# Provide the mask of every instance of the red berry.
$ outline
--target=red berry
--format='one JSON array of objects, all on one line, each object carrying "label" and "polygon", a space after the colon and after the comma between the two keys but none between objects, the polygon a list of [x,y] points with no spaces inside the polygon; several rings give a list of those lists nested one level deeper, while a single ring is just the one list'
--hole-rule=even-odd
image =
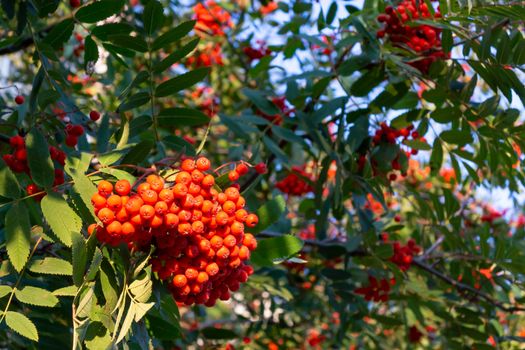
[{"label": "red berry", "polygon": [[19,95],[15,97],[15,100],[16,104],[20,105],[24,103],[25,101],[25,100],[24,96]]},{"label": "red berry", "polygon": [[25,144],[24,138],[18,135],[10,138],[9,142],[12,148],[20,148],[24,146]]},{"label": "red berry", "polygon": [[68,135],[65,140],[65,144],[70,147],[75,147],[77,145],[78,141],[78,137],[73,135]]},{"label": "red berry", "polygon": [[70,0],[70,5],[71,7],[76,8],[80,6],[81,4],[81,0]]},{"label": "red berry", "polygon": [[80,125],[73,125],[70,130],[69,133],[70,134],[79,137],[77,136],[81,136],[84,132],[84,128]]},{"label": "red berry", "polygon": [[263,174],[267,173],[267,168],[265,163],[262,162],[255,165],[255,171],[259,174]]},{"label": "red berry", "polygon": [[93,121],[97,121],[100,117],[100,113],[96,111],[92,110],[89,114],[91,120]]}]

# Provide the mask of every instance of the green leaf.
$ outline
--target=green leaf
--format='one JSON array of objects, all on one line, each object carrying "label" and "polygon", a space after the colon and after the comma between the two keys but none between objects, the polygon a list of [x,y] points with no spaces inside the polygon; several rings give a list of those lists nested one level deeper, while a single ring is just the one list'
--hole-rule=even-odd
[{"label": "green leaf", "polygon": [[95,247],[94,255],[87,272],[86,275],[86,280],[90,281],[94,279],[95,279],[96,275],[97,275],[101,265],[103,257],[101,250],[97,247]]},{"label": "green leaf", "polygon": [[152,50],[157,50],[165,47],[174,42],[179,40],[191,31],[195,24],[195,20],[190,20],[192,21],[187,21],[182,23],[176,27],[163,34],[153,41]]},{"label": "green leaf", "polygon": [[68,41],[71,36],[73,32],[74,26],[74,19],[66,19],[58,24],[53,27],[53,28],[48,34],[43,41],[45,43],[49,45],[55,49],[58,49],[62,47],[64,43]]},{"label": "green leaf", "polygon": [[221,328],[209,327],[205,328],[201,330],[203,336],[208,339],[219,340],[223,340],[234,339],[238,337],[237,333],[236,333],[232,330]]},{"label": "green leaf", "polygon": [[136,180],[136,177],[129,173],[123,170],[112,168],[102,168],[98,170],[114,177],[119,180],[127,180],[132,184],[134,184]]},{"label": "green leaf", "polygon": [[438,174],[443,162],[444,155],[443,154],[443,146],[441,140],[438,138],[436,138],[433,145],[432,150],[432,152],[429,163],[432,175]]},{"label": "green leaf", "polygon": [[447,131],[443,131],[440,135],[440,138],[444,141],[451,144],[455,144],[461,146],[465,145],[472,142],[473,140],[471,133],[467,130],[445,130]]},{"label": "green leaf", "polygon": [[115,46],[143,53],[148,51],[148,46],[146,41],[141,37],[137,35],[133,36],[125,34],[116,34],[108,36],[109,41],[113,43]]},{"label": "green leaf", "polygon": [[29,319],[24,315],[18,312],[10,311],[5,312],[5,319],[7,326],[17,333],[31,340],[36,341],[39,339],[37,330],[35,326],[30,319]]},{"label": "green leaf", "polygon": [[83,164],[81,167],[70,164],[69,159],[66,164],[65,171],[70,175],[74,182],[73,187],[73,191],[77,193],[81,197],[82,201],[91,214],[93,219],[95,219],[95,216],[91,200],[92,195],[97,191],[94,185],[84,173],[89,165],[90,160],[92,156],[88,154],[82,153],[82,160]]},{"label": "green leaf", "polygon": [[5,218],[5,235],[7,252],[11,263],[16,271],[20,272],[26,263],[29,256],[30,246],[30,233],[31,231],[29,218],[27,209],[23,203],[16,203],[8,211]]},{"label": "green leaf", "polygon": [[84,273],[86,270],[87,258],[87,254],[86,241],[83,236],[79,233],[75,232],[72,237],[72,243],[73,269],[73,283],[75,283],[75,286],[80,286],[84,278]]},{"label": "green leaf", "polygon": [[427,151],[432,149],[430,145],[426,142],[424,142],[418,139],[415,139],[411,140],[405,140],[403,143],[409,147],[413,149],[422,150]]},{"label": "green leaf", "polygon": [[98,60],[99,56],[98,47],[94,40],[93,40],[91,35],[90,35],[85,38],[84,42],[85,46],[84,57],[84,64],[86,69],[87,69],[89,65],[94,65]]},{"label": "green leaf", "polygon": [[168,127],[169,126],[183,127],[184,126],[197,126],[204,125],[210,122],[210,117],[198,110],[189,108],[169,108],[159,112],[157,119],[160,126]]},{"label": "green leaf", "polygon": [[128,34],[135,29],[127,23],[109,23],[102,25],[96,27],[91,30],[91,34],[100,40],[107,41],[110,35],[121,34]]},{"label": "green leaf", "polygon": [[131,302],[126,314],[126,315],[120,328],[118,336],[115,342],[115,344],[117,344],[122,340],[124,339],[130,329],[136,313],[135,303]]},{"label": "green leaf", "polygon": [[58,298],[46,289],[30,286],[26,286],[21,289],[15,289],[15,295],[18,301],[26,304],[47,307],[55,307],[59,302]]},{"label": "green leaf", "polygon": [[285,212],[286,208],[286,204],[285,200],[283,196],[280,195],[267,202],[258,209],[256,213],[259,218],[258,224],[251,231],[257,233],[262,231],[281,218],[281,217]]},{"label": "green leaf", "polygon": [[81,7],[75,14],[75,18],[79,21],[85,23],[95,23],[103,20],[107,18],[120,12],[124,4],[124,1],[118,0],[101,0],[92,3],[88,5]]},{"label": "green leaf", "polygon": [[150,36],[159,28],[163,25],[164,20],[163,7],[158,1],[154,0],[150,0],[145,7],[143,13],[143,18],[144,28],[148,36]]},{"label": "green leaf", "polygon": [[60,194],[54,192],[50,192],[41,200],[41,206],[44,217],[54,233],[66,246],[71,247],[72,241],[72,232],[80,232],[82,225],[81,219]]},{"label": "green leaf", "polygon": [[153,71],[156,73],[160,73],[167,69],[177,62],[181,59],[185,57],[194,50],[198,43],[200,39],[196,38],[185,45],[181,48],[175,51],[168,56],[159,63],[153,67]]},{"label": "green leaf", "polygon": [[122,112],[126,111],[142,106],[146,104],[150,101],[150,94],[147,92],[138,92],[138,93],[131,95],[127,98],[125,102],[121,103],[117,110],[118,112]]},{"label": "green leaf", "polygon": [[27,157],[28,163],[33,181],[39,186],[44,188],[48,188],[52,186],[55,179],[53,163],[50,157],[48,145],[44,136],[38,129],[33,128],[26,137]]},{"label": "green leaf", "polygon": [[282,149],[274,140],[267,136],[263,136],[263,141],[266,146],[268,149],[270,151],[282,161],[286,163],[290,162],[289,161],[288,157],[284,152]]},{"label": "green leaf", "polygon": [[280,111],[274,103],[269,100],[260,92],[256,90],[245,88],[243,88],[242,91],[244,94],[259,110],[268,115],[275,115],[280,113]]},{"label": "green leaf", "polygon": [[148,156],[155,144],[151,139],[145,139],[132,148],[122,160],[122,164],[137,164],[143,161]]},{"label": "green leaf", "polygon": [[176,77],[162,83],[156,88],[155,93],[156,97],[165,97],[176,93],[180,91],[188,88],[194,85],[204,79],[208,75],[210,71],[210,67],[206,67],[202,68],[199,68]]},{"label": "green leaf", "polygon": [[11,293],[12,291],[12,287],[7,285],[0,285],[0,298],[2,298]]},{"label": "green leaf", "polygon": [[7,197],[5,198],[15,199],[20,197],[20,186],[15,176],[9,168],[10,167],[5,167],[0,169],[0,196]]},{"label": "green leaf", "polygon": [[270,266],[283,261],[299,252],[303,246],[303,241],[295,236],[289,235],[284,235],[282,236],[258,240],[258,246],[256,250],[251,253],[251,262],[260,266]]},{"label": "green leaf", "polygon": [[60,288],[53,291],[53,295],[58,296],[63,296],[74,297],[77,293],[78,290],[76,286],[68,286],[66,287]]},{"label": "green leaf", "polygon": [[383,82],[385,78],[383,69],[377,67],[367,71],[356,80],[352,85],[350,89],[353,95],[360,97],[366,96],[376,87],[382,82]]},{"label": "green leaf", "polygon": [[56,275],[63,275],[72,276],[72,265],[68,261],[61,259],[53,257],[47,257],[45,258],[32,261],[30,265],[29,264],[29,269],[31,272],[38,273]]}]

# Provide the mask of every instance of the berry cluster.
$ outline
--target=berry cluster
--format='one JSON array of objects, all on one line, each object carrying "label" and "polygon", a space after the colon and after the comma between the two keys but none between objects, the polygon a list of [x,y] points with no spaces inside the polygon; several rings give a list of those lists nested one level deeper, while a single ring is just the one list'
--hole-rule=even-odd
[{"label": "berry cluster", "polygon": [[282,124],[283,120],[282,115],[287,117],[291,115],[295,111],[293,108],[289,108],[286,102],[286,97],[282,96],[281,98],[276,96],[271,99],[272,103],[276,105],[280,112],[279,114],[269,115],[259,110],[256,113],[260,115],[274,124],[278,125]]},{"label": "berry cluster", "polygon": [[419,247],[413,239],[410,239],[407,244],[408,245],[403,246],[397,241],[392,243],[393,251],[393,255],[389,260],[394,263],[403,271],[405,271],[409,269],[413,261],[413,257],[421,252],[421,247]]},{"label": "berry cluster", "polygon": [[203,34],[208,34],[214,36],[221,36],[225,35],[224,30],[228,27],[232,27],[233,25],[230,14],[214,1],[212,0],[207,0],[205,3],[199,2],[195,5],[193,9],[195,13],[194,18],[196,22],[195,28],[198,33]]},{"label": "berry cluster", "polygon": [[191,99],[196,103],[203,112],[211,118],[218,113],[219,109],[220,102],[216,94],[215,95],[214,89],[208,86],[202,86],[195,89],[190,95]]},{"label": "berry cluster", "polygon": [[191,56],[186,60],[186,65],[191,66],[197,68],[203,67],[220,66],[224,65],[221,46],[217,43],[208,42],[206,45],[199,49]]},{"label": "berry cluster", "polygon": [[253,46],[247,46],[243,48],[243,51],[250,61],[251,62],[256,61],[254,60],[259,60],[264,57],[267,56],[271,55],[271,51],[267,46],[265,41],[263,40],[258,40],[256,41],[257,47]]},{"label": "berry cluster", "polygon": [[215,182],[214,176],[206,173],[210,168],[210,161],[203,157],[196,159],[184,159],[172,187],[166,187],[163,179],[156,175],[149,175],[144,182],[139,184],[135,193],[131,193],[131,184],[125,180],[119,180],[114,186],[105,180],[98,183],[98,193],[93,194],[92,201],[95,211],[103,226],[90,225],[88,232],[92,233],[96,228],[98,240],[113,245],[123,243],[140,248],[152,244],[156,246],[155,255],[152,259],[153,270],[158,273],[159,278],[167,281],[175,300],[190,305],[194,303],[213,306],[217,299],[226,300],[230,298],[230,291],[237,291],[240,284],[246,281],[254,269],[244,263],[250,258],[250,252],[256,248],[257,243],[253,235],[245,232],[245,227],[254,227],[258,222],[258,217],[244,209],[245,201],[236,187],[229,187],[223,192],[219,192],[214,188]]},{"label": "berry cluster", "polygon": [[81,56],[85,48],[83,35],[76,33],[75,36],[76,41],[77,39],[78,45],[77,44],[73,51],[74,56],[79,57]]},{"label": "berry cluster", "polygon": [[293,166],[291,172],[284,178],[280,181],[275,184],[275,187],[284,193],[291,195],[297,196],[301,196],[308,193],[313,191],[313,187],[305,181],[305,178],[312,179],[312,174],[307,173],[303,167]]},{"label": "berry cluster", "polygon": [[[12,153],[3,155],[3,160],[12,171],[16,173],[26,173],[31,177],[30,171],[27,160],[27,153],[25,140],[21,135],[10,137],[9,142],[12,149]],[[53,146],[49,146],[50,158],[63,167],[65,163],[66,155],[63,151]],[[63,184],[65,180],[63,170],[55,167],[55,177],[53,186]],[[29,196],[42,191],[34,183],[27,185],[26,190]],[[42,195],[35,197],[35,200],[41,200],[45,194],[43,192]]]},{"label": "berry cluster", "polygon": [[380,23],[385,23],[385,27],[377,32],[377,37],[382,38],[388,35],[388,39],[395,45],[399,47],[408,48],[416,52],[421,58],[410,62],[409,64],[424,73],[428,73],[431,64],[438,59],[448,58],[450,54],[445,54],[442,49],[440,35],[441,29],[426,25],[410,26],[405,23],[407,22],[419,19],[425,19],[440,18],[441,16],[438,8],[432,16],[430,9],[424,1],[409,0],[404,0],[395,8],[391,6],[386,7],[384,14],[380,14],[377,18]]},{"label": "berry cluster", "polygon": [[78,139],[84,132],[84,128],[80,125],[69,124],[71,123],[67,124],[65,129],[66,133],[65,144],[70,147],[75,147],[78,143]]},{"label": "berry cluster", "polygon": [[389,281],[386,279],[377,280],[374,276],[369,276],[369,284],[365,287],[356,288],[355,293],[356,293],[364,296],[365,300],[370,301],[380,302],[384,302],[388,301],[391,288],[396,282],[394,278]]}]

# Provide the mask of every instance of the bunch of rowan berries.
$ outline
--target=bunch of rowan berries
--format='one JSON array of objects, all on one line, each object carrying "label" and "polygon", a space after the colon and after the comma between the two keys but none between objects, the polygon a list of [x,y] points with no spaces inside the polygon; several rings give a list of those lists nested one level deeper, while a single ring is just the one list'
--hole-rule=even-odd
[{"label": "bunch of rowan berries", "polygon": [[308,193],[313,191],[313,187],[304,180],[306,179],[312,179],[312,174],[306,172],[304,167],[297,166],[293,166],[291,172],[284,178],[275,184],[275,187],[284,193],[291,195],[297,196],[301,196]]},{"label": "bunch of rowan berries", "polygon": [[247,46],[243,48],[243,52],[248,58],[250,62],[254,62],[253,61],[262,59],[263,57],[271,55],[271,51],[267,46],[266,42],[263,40],[257,40],[256,42],[257,46]]},{"label": "bunch of rowan berries", "polygon": [[448,58],[449,56],[442,51],[440,36],[441,29],[427,25],[409,26],[406,22],[419,19],[424,19],[441,18],[439,8],[432,14],[428,6],[424,1],[410,0],[403,0],[396,8],[389,6],[385,8],[385,13],[378,15],[377,20],[382,23],[385,23],[385,27],[377,32],[377,37],[382,38],[388,35],[388,39],[395,45],[399,47],[409,48],[417,53],[422,58],[409,62],[410,65],[424,73],[428,73],[431,64],[438,59]]},{"label": "bunch of rowan berries", "polygon": [[70,123],[66,125],[66,135],[65,144],[70,147],[75,147],[78,143],[78,139],[84,132],[84,128],[80,125],[75,125]]},{"label": "bunch of rowan berries", "polygon": [[[27,158],[27,152],[25,140],[22,136],[17,135],[9,138],[9,143],[12,148],[12,152],[4,155],[2,157],[7,166],[15,173],[26,173],[30,178],[31,176]],[[62,150],[50,145],[49,150],[51,159],[56,162],[55,169],[55,176],[53,186],[59,185],[64,183],[64,171],[56,165],[64,167],[65,163],[66,155]],[[32,183],[26,187],[27,194],[32,195],[42,191],[36,184]],[[40,196],[36,196],[35,200],[41,200],[46,193],[42,193]]]},{"label": "bunch of rowan berries", "polygon": [[413,257],[421,252],[421,247],[416,244],[415,240],[411,239],[403,246],[400,242],[396,241],[392,243],[393,251],[393,255],[389,260],[394,263],[403,271],[405,271],[409,269],[413,261]]},{"label": "bunch of rowan berries", "polygon": [[372,276],[369,276],[369,282],[367,286],[362,287],[355,289],[354,293],[359,294],[364,296],[365,300],[369,301],[382,302],[387,302],[389,298],[389,294],[392,286],[396,284],[395,278],[390,279],[390,281],[384,278],[380,280]]},{"label": "bunch of rowan berries", "polygon": [[272,123],[276,125],[281,125],[283,121],[283,116],[288,117],[295,112],[295,109],[289,107],[286,101],[286,97],[284,96],[278,97],[280,96],[276,96],[271,99],[272,103],[279,109],[280,113],[274,115],[270,115],[262,111],[258,110],[257,113]]},{"label": "bunch of rowan berries", "polygon": [[188,158],[183,160],[172,187],[166,185],[164,179],[157,175],[148,175],[145,181],[137,185],[136,193],[132,193],[131,184],[126,180],[120,180],[114,185],[104,180],[98,183],[98,192],[92,196],[92,201],[97,217],[102,221],[102,226],[92,225],[87,229],[90,234],[96,229],[97,239],[112,245],[123,243],[140,248],[153,244],[156,248],[155,253],[151,261],[153,270],[157,273],[160,279],[167,281],[175,300],[190,305],[194,303],[212,306],[217,299],[226,300],[230,298],[230,291],[236,291],[254,270],[245,263],[257,245],[255,237],[245,231],[245,227],[254,227],[258,222],[258,217],[244,209],[246,203],[236,187],[230,187],[220,193],[215,187],[215,177],[207,172],[210,168],[210,161],[203,156],[195,160]]},{"label": "bunch of rowan berries", "polygon": [[229,27],[233,27],[233,23],[231,20],[231,15],[213,0],[208,0],[204,2],[198,2],[193,9],[195,13],[193,17],[196,21],[195,28],[199,35],[206,34],[216,36],[225,36],[225,30]]}]

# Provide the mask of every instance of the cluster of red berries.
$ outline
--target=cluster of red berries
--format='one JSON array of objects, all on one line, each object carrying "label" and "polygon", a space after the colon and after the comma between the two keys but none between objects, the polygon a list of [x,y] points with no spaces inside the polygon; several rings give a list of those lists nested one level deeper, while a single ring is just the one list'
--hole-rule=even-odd
[{"label": "cluster of red berries", "polygon": [[271,99],[272,103],[275,104],[280,111],[280,113],[273,115],[269,115],[259,110],[256,113],[260,115],[274,124],[278,125],[282,124],[283,120],[282,115],[287,117],[291,115],[295,110],[295,109],[288,107],[285,96],[279,97],[276,96]]},{"label": "cluster of red berries", "polygon": [[78,139],[84,132],[84,128],[80,125],[76,125],[69,123],[66,126],[65,130],[66,134],[65,143],[68,146],[73,148],[74,147],[78,144]]},{"label": "cluster of red berries", "polygon": [[232,27],[233,25],[230,14],[214,1],[213,0],[209,0],[205,2],[198,2],[193,9],[195,13],[194,18],[196,22],[195,28],[199,34],[208,34],[214,36],[221,36],[225,35],[224,30],[228,27]]},{"label": "cluster of red berries", "polygon": [[[240,177],[248,173],[249,172],[249,168],[245,163],[241,161],[241,162],[237,164],[234,170],[232,170],[228,173],[228,177],[231,182],[233,182],[237,181]],[[267,168],[265,163],[261,162],[262,163],[259,163],[254,166],[254,170],[259,174],[264,174],[267,172]]]},{"label": "cluster of red berries", "polygon": [[[378,146],[385,143],[390,144],[395,144],[399,141],[402,143],[408,140],[417,140],[422,142],[426,142],[426,139],[420,135],[418,131],[414,130],[414,125],[411,124],[406,127],[401,129],[397,129],[388,125],[384,122],[382,122],[372,138],[372,146]],[[402,171],[399,155],[391,162],[391,169],[394,171]],[[360,154],[358,161],[358,168],[360,172],[364,169],[367,159],[366,154]],[[409,149],[404,153],[408,160],[413,155],[418,155],[418,149]],[[371,161],[372,165],[372,169],[375,177],[379,174],[378,165],[376,160],[372,159]],[[388,176],[389,181],[395,181],[398,175],[394,172],[391,172]]]},{"label": "cluster of red berries", "polygon": [[413,261],[413,257],[421,253],[421,247],[417,245],[413,239],[410,239],[405,246],[396,241],[392,243],[393,251],[393,255],[389,260],[394,263],[403,271],[407,271],[410,267]]},{"label": "cluster of red berries", "polygon": [[208,42],[204,47],[200,48],[191,56],[186,60],[186,65],[191,66],[197,68],[203,67],[220,66],[224,66],[222,51],[221,46],[217,43]]},{"label": "cluster of red berries", "polygon": [[291,172],[285,177],[281,180],[275,184],[275,187],[284,193],[291,195],[297,196],[301,196],[308,193],[312,192],[313,188],[310,184],[305,181],[305,178],[312,179],[312,175],[306,172],[304,167],[297,166],[293,166]]},{"label": "cluster of red berries", "polygon": [[259,60],[264,57],[267,56],[271,55],[271,51],[267,46],[265,41],[263,40],[258,40],[256,41],[257,47],[253,46],[247,46],[243,48],[243,51],[245,55],[249,58],[250,62],[252,62],[256,60]]},{"label": "cluster of red berries", "polygon": [[363,295],[366,301],[383,302],[388,301],[391,288],[397,282],[393,278],[389,281],[384,278],[379,280],[372,276],[369,276],[369,282],[367,286],[358,288],[354,292],[358,294]]},{"label": "cluster of red berries", "polygon": [[[12,149],[12,153],[3,155],[2,157],[4,161],[11,170],[16,173],[26,173],[31,177],[30,171],[27,160],[27,153],[25,140],[22,136],[18,135],[10,138],[9,142]],[[50,158],[63,167],[65,165],[66,155],[63,151],[53,146],[49,146]],[[55,167],[55,177],[53,186],[59,185],[64,183],[64,173],[62,169]],[[36,184],[31,183],[26,188],[26,192],[30,195],[38,193],[42,191]],[[36,196],[34,200],[41,200],[46,193],[42,193],[40,196]]]},{"label": "cluster of red berries", "polygon": [[377,37],[382,38],[388,35],[388,39],[397,46],[407,48],[407,47],[423,57],[408,63],[424,73],[428,73],[431,64],[438,59],[448,58],[450,54],[445,54],[442,49],[440,35],[441,29],[427,25],[409,26],[406,22],[419,19],[425,19],[440,18],[441,15],[438,7],[433,16],[425,1],[409,0],[404,0],[395,8],[391,6],[386,7],[384,14],[380,14],[377,18],[380,23],[385,23],[385,27],[377,32]]},{"label": "cluster of red berries", "polygon": [[98,192],[93,195],[92,200],[95,211],[104,226],[91,225],[88,230],[90,234],[96,229],[98,239],[111,245],[123,243],[140,248],[154,244],[157,248],[152,259],[153,270],[158,273],[159,278],[167,281],[175,300],[190,305],[194,303],[213,306],[217,299],[226,300],[230,298],[230,291],[237,291],[240,284],[246,281],[249,275],[253,273],[253,268],[245,264],[257,244],[255,237],[249,233],[245,233],[245,227],[254,227],[258,222],[258,217],[244,209],[245,201],[236,187],[229,187],[223,192],[219,192],[214,188],[215,182],[214,176],[206,173],[210,168],[210,162],[207,158],[201,157],[196,160],[188,158],[183,161],[172,187],[166,187],[163,179],[156,175],[149,175],[145,182],[138,184],[136,193],[132,193],[130,182],[120,179],[114,186],[105,180],[98,183]]},{"label": "cluster of red berries", "polygon": [[76,41],[77,39],[78,45],[74,48],[73,52],[74,56],[79,57],[80,57],[85,48],[84,43],[84,39],[81,34],[76,33],[75,36]]}]

